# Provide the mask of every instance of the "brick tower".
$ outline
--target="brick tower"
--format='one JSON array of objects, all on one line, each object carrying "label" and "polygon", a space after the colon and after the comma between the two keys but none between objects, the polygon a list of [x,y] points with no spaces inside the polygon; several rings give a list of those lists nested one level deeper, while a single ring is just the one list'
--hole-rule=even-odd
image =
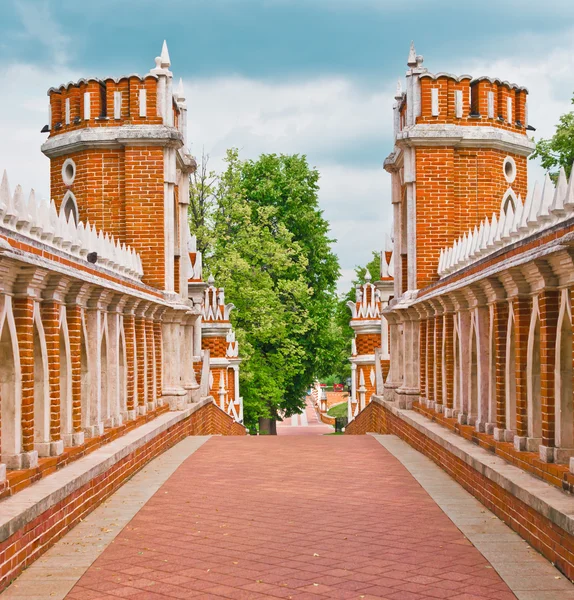
[{"label": "brick tower", "polygon": [[210,375],[209,380],[209,392],[221,409],[230,415],[237,421],[242,422],[243,418],[243,409],[242,400],[239,394],[239,365],[241,361],[238,357],[238,346],[229,317],[231,311],[235,308],[233,304],[225,304],[224,289],[215,287],[213,276],[208,278],[208,286],[204,293],[202,332],[202,347],[205,352],[209,352]]},{"label": "brick tower", "polygon": [[359,412],[364,409],[377,389],[377,374],[376,365],[377,355],[381,345],[381,294],[372,283],[368,270],[366,276],[366,282],[362,285],[357,285],[356,292],[356,301],[349,301],[348,306],[353,314],[350,324],[356,334],[352,342],[351,372],[351,394],[348,401],[348,420],[355,418]]},{"label": "brick tower", "polygon": [[468,75],[457,76],[445,73],[432,74],[422,67],[423,59],[411,44],[406,75],[406,92],[402,92],[399,80],[394,109],[395,148],[385,162],[385,169],[392,174],[392,199],[394,211],[395,297],[420,289],[438,280],[437,269],[441,248],[451,245],[458,237],[471,230],[510,204],[515,208],[518,197],[525,198],[527,189],[527,157],[534,147],[527,135],[527,90],[514,84],[486,77],[474,78]]},{"label": "brick tower", "polygon": [[49,138],[41,149],[51,162],[51,195],[58,211],[106,232],[116,240],[135,249],[141,257],[144,275],[143,282],[168,293],[187,295],[188,268],[181,268],[180,259],[187,261],[188,229],[187,222],[188,176],[197,165],[186,149],[186,106],[182,84],[174,91],[168,50],[165,41],[159,58],[155,58],[156,66],[144,77],[134,74],[116,79],[85,79],[49,90],[50,107]]}]

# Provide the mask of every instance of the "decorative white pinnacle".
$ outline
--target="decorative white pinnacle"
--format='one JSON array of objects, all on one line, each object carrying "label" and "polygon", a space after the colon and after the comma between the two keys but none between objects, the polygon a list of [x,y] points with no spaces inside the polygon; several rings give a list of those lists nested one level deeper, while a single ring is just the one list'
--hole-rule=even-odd
[{"label": "decorative white pinnacle", "polygon": [[407,66],[408,66],[412,68],[417,66],[417,57],[415,48],[414,41],[412,41],[410,46],[409,57],[408,55]]},{"label": "decorative white pinnacle", "polygon": [[564,168],[560,169],[555,185],[547,173],[541,186],[537,181],[529,191],[524,204],[520,195],[512,202],[507,202],[507,193],[499,217],[495,212],[490,220],[486,219],[470,231],[466,232],[449,247],[441,249],[437,271],[440,277],[452,273],[518,240],[540,232],[574,216],[574,167],[568,180]]},{"label": "decorative white pinnacle", "polygon": [[165,69],[170,68],[171,64],[169,53],[166,41],[164,40],[163,44],[160,59],[161,57],[161,67]]},{"label": "decorative white pinnacle", "polygon": [[4,172],[0,187],[0,224],[26,237],[48,246],[50,252],[63,253],[84,260],[89,252],[97,252],[98,256],[97,266],[105,268],[128,278],[140,280],[143,274],[140,258],[132,248],[121,247],[117,241],[108,234],[98,232],[88,224],[76,223],[71,213],[67,216],[63,211],[57,212],[55,202],[37,199],[33,189],[26,198],[20,184],[15,188],[14,195],[10,194],[7,174]]},{"label": "decorative white pinnacle", "polygon": [[185,91],[183,81],[182,77],[181,79],[180,77],[177,92],[178,99],[181,103],[185,101]]}]

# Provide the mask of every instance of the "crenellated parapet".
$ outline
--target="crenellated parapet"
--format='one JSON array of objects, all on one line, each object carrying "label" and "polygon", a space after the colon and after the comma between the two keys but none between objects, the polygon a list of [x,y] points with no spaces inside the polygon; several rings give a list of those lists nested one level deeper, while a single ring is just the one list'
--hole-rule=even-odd
[{"label": "crenellated parapet", "polygon": [[527,239],[570,219],[574,214],[574,175],[568,181],[563,167],[559,173],[556,186],[547,174],[542,184],[535,182],[523,203],[521,197],[502,199],[500,213],[492,215],[491,219],[486,218],[479,226],[467,232],[449,247],[442,249],[437,272],[441,278],[458,271],[513,244]]}]

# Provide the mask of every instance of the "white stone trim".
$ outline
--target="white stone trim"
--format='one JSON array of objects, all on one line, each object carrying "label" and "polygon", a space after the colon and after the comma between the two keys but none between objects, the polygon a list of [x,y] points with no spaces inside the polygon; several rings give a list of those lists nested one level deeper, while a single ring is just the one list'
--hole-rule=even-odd
[{"label": "white stone trim", "polygon": [[97,147],[104,148],[120,148],[127,145],[171,146],[180,149],[183,145],[183,136],[176,128],[159,125],[124,125],[116,127],[90,127],[67,132],[50,138],[43,144],[41,149],[44,154],[50,158]]},{"label": "white stone trim", "polygon": [[91,93],[89,92],[85,92],[83,96],[84,116],[84,120],[90,120],[91,118]]},{"label": "white stone trim", "polygon": [[516,162],[512,156],[506,156],[503,162],[503,170],[504,176],[507,182],[511,184],[515,181],[517,172]]},{"label": "white stone trim", "polygon": [[435,147],[446,146],[480,148],[489,148],[501,150],[507,152],[513,152],[521,156],[529,156],[536,145],[525,135],[490,126],[467,126],[444,124],[419,124],[405,128],[397,134],[397,145]]},{"label": "white stone trim", "polygon": [[139,90],[139,116],[142,117],[147,117],[147,91],[144,87]]},{"label": "white stone trim", "polygon": [[62,179],[65,185],[70,186],[73,184],[75,179],[77,170],[76,165],[73,159],[69,158],[63,162],[61,171]]},{"label": "white stone trim", "polygon": [[439,114],[439,89],[437,88],[431,88],[431,112],[432,116],[438,116]]},{"label": "white stone trim", "polygon": [[494,117],[494,92],[490,91],[489,90],[487,97],[487,115],[489,119],[493,119]]},{"label": "white stone trim", "polygon": [[463,94],[462,90],[455,90],[455,110],[456,118],[462,118],[463,114]]},{"label": "white stone trim", "polygon": [[121,116],[122,100],[122,92],[120,91],[114,91],[114,119],[116,120],[120,120],[122,115]]}]

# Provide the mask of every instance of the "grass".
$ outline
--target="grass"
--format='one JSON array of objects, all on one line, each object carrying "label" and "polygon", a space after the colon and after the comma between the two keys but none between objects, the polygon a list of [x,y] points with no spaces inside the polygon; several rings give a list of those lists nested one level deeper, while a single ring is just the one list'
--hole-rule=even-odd
[{"label": "grass", "polygon": [[327,412],[328,415],[334,417],[347,417],[347,403],[346,401],[339,404],[333,405]]}]

